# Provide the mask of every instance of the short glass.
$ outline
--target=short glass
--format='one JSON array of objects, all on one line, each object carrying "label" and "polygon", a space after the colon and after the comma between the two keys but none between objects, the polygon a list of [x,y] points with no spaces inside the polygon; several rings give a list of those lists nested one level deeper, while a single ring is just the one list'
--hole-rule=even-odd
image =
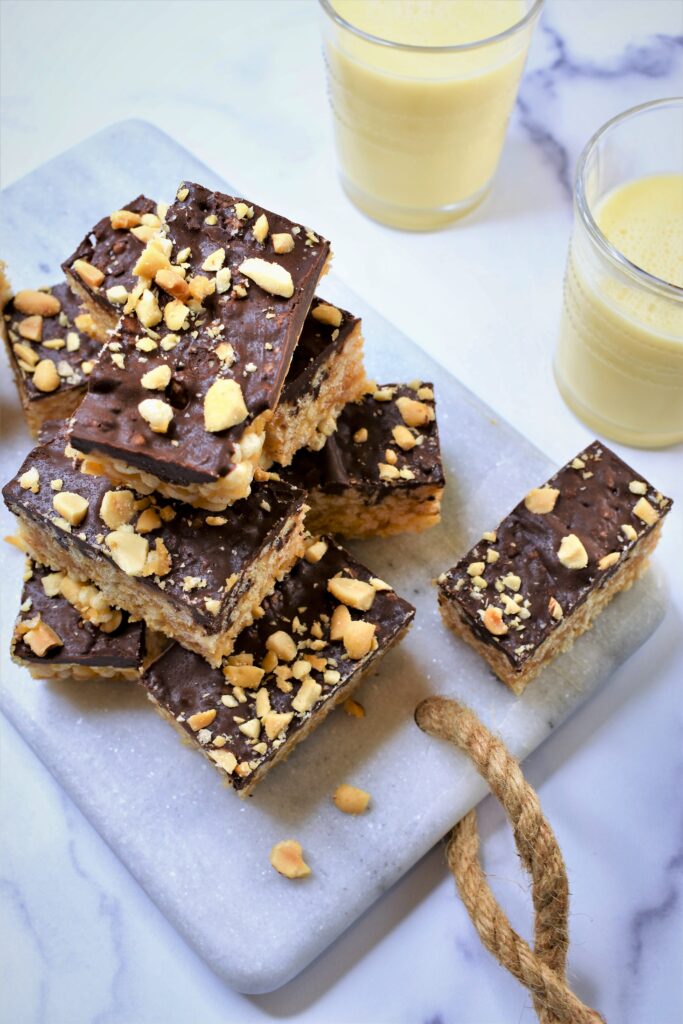
[{"label": "short glass", "polygon": [[397,43],[364,32],[342,17],[334,7],[334,0],[319,0],[323,13],[323,36],[336,145],[343,187],[354,203],[372,218],[395,227],[417,230],[434,229],[463,215],[478,205],[489,191],[499,160],[533,31],[544,0],[524,0],[522,18],[498,35],[461,45],[428,46]]},{"label": "short glass", "polygon": [[639,447],[662,447],[683,440],[683,289],[648,273],[630,261],[607,239],[596,222],[596,209],[604,198],[624,184],[661,175],[683,175],[683,97],[642,104],[614,118],[594,135],[579,158],[575,183],[574,223],[565,276],[563,314],[554,367],[557,384],[566,403],[591,429],[623,443]]}]

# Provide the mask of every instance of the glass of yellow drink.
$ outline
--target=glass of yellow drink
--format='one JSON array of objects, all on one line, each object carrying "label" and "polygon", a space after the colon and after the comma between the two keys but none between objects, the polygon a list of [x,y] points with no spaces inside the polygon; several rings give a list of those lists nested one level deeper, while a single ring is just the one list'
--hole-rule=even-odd
[{"label": "glass of yellow drink", "polygon": [[374,219],[395,227],[419,230],[433,229],[467,213],[487,195],[497,167],[533,30],[544,0],[319,0],[323,13],[324,48],[342,184],[353,202]]},{"label": "glass of yellow drink", "polygon": [[575,218],[566,271],[562,320],[555,361],[555,377],[565,401],[589,427],[623,443],[640,447],[663,447],[683,440],[683,97],[639,105],[608,122],[588,143],[578,162],[575,190]]}]

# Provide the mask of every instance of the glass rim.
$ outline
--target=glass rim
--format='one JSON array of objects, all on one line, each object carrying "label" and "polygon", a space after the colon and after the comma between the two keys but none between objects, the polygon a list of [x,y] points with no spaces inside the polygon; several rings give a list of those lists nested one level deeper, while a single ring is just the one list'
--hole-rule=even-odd
[{"label": "glass rim", "polygon": [[635,264],[610,242],[599,227],[592,214],[585,190],[585,180],[587,164],[597,145],[606,135],[632,117],[655,110],[667,107],[679,107],[683,112],[683,96],[673,96],[640,104],[626,110],[610,119],[597,130],[585,145],[578,159],[575,179],[574,198],[582,221],[592,239],[604,256],[620,269],[639,282],[677,301],[683,301],[683,288],[656,276]]},{"label": "glass rim", "polygon": [[356,36],[367,42],[389,48],[415,53],[424,53],[447,54],[470,51],[498,43],[518,33],[536,18],[544,4],[546,0],[531,0],[531,5],[522,18],[501,32],[483,39],[460,44],[430,46],[396,42],[367,32],[354,25],[337,12],[333,6],[332,0],[317,0],[320,6],[330,19]]}]

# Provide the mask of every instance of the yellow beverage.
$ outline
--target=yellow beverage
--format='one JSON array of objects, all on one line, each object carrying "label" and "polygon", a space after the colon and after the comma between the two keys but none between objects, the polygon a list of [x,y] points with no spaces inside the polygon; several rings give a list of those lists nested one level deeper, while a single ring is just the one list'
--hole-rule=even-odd
[{"label": "yellow beverage", "polygon": [[461,215],[483,198],[495,173],[540,3],[529,0],[327,0],[327,7],[347,24],[328,18],[325,45],[337,147],[344,186],[354,201],[373,217],[398,227],[429,228]]},{"label": "yellow beverage", "polygon": [[683,440],[683,290],[677,295],[675,289],[683,289],[683,173],[647,175],[618,185],[599,200],[593,212],[595,223],[609,243],[637,269],[634,273],[615,262],[599,258],[590,242],[579,229],[575,231],[570,250],[565,283],[564,311],[556,359],[556,376],[564,398],[585,421],[611,438],[636,446],[657,447]]}]

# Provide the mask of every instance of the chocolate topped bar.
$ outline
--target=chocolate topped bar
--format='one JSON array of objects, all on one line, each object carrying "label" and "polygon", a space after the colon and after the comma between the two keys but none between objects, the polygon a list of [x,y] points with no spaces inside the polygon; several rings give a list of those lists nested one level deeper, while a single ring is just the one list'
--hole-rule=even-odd
[{"label": "chocolate topped bar", "polygon": [[85,391],[87,380],[101,347],[91,316],[83,311],[67,284],[61,283],[45,289],[20,291],[8,301],[3,310],[3,316],[8,352],[24,409],[32,432],[36,433],[45,418],[68,417],[79,403]]},{"label": "chocolate topped bar", "polygon": [[325,300],[315,297],[305,321],[299,342],[294,351],[280,399],[281,403],[289,402],[294,403],[305,395],[316,394],[320,389],[322,381],[316,379],[318,372],[329,360],[331,356],[342,348],[348,338],[360,323],[360,319],[347,311],[332,305]]},{"label": "chocolate topped bar", "polygon": [[[150,476],[159,491],[218,509],[248,493],[253,470],[260,453],[267,416],[276,404],[317,283],[329,255],[329,244],[309,231],[274,213],[191,183],[180,188],[158,237],[151,239],[132,271],[137,283],[124,299],[123,318],[91,376],[89,392],[74,418],[71,442],[77,450],[120,462]],[[116,466],[106,463],[105,472],[117,479]]]},{"label": "chocolate topped bar", "polygon": [[327,539],[315,542],[262,606],[263,614],[238,638],[233,655],[216,670],[176,644],[149,668],[141,680],[160,709],[196,741],[217,766],[229,775],[232,786],[246,794],[272,765],[288,753],[360,679],[408,628],[415,610],[387,585],[335,544]]},{"label": "chocolate topped bar", "polygon": [[272,419],[268,422],[266,430],[265,457],[286,466],[290,464],[296,452],[305,447],[318,451],[336,428],[336,421],[344,406],[360,398],[368,386],[363,360],[363,341],[360,318],[319,298],[315,298],[308,314]]},{"label": "chocolate topped bar", "polygon": [[[64,261],[62,267],[72,287],[82,300],[86,302],[98,323],[102,334],[116,326],[121,310],[120,289],[130,292],[138,282],[132,272],[143,249],[160,227],[165,209],[159,209],[157,203],[141,194],[123,208],[103,218],[91,229],[73,254]],[[84,264],[101,272],[101,281],[95,286],[96,278],[78,273]]]},{"label": "chocolate topped bar", "polygon": [[569,639],[583,631],[616,590],[630,583],[645,566],[645,557],[656,543],[661,523],[672,503],[605,446],[595,441],[540,488],[532,489],[496,529],[486,534],[452,569],[439,578],[440,602],[448,623],[482,652],[493,652],[493,669],[518,692]]},{"label": "chocolate topped bar", "polygon": [[[144,625],[140,622],[131,622],[127,614],[106,606],[94,586],[69,579],[64,572],[56,572],[28,558],[19,619],[16,624],[12,645],[12,654],[15,659],[48,676],[55,665],[107,668],[113,672],[124,669],[138,670],[142,662],[144,641]],[[41,623],[44,628],[35,633]]]},{"label": "chocolate topped bar", "polygon": [[432,384],[383,384],[357,402],[348,404],[338,418],[336,429],[320,452],[299,451],[288,468],[276,468],[280,478],[305,489],[309,494],[310,511],[308,521],[310,532],[330,532],[362,537],[423,529],[438,522],[444,481]]},{"label": "chocolate topped bar", "polygon": [[250,619],[253,608],[301,553],[304,505],[303,493],[276,481],[265,483],[236,512],[230,509],[219,515],[112,485],[106,478],[86,474],[64,454],[65,436],[61,434],[30,452],[15,478],[2,489],[6,505],[20,517],[21,531],[32,555],[42,562],[94,581],[112,603],[140,617],[157,630],[178,639],[212,659],[231,647],[231,640]]}]

